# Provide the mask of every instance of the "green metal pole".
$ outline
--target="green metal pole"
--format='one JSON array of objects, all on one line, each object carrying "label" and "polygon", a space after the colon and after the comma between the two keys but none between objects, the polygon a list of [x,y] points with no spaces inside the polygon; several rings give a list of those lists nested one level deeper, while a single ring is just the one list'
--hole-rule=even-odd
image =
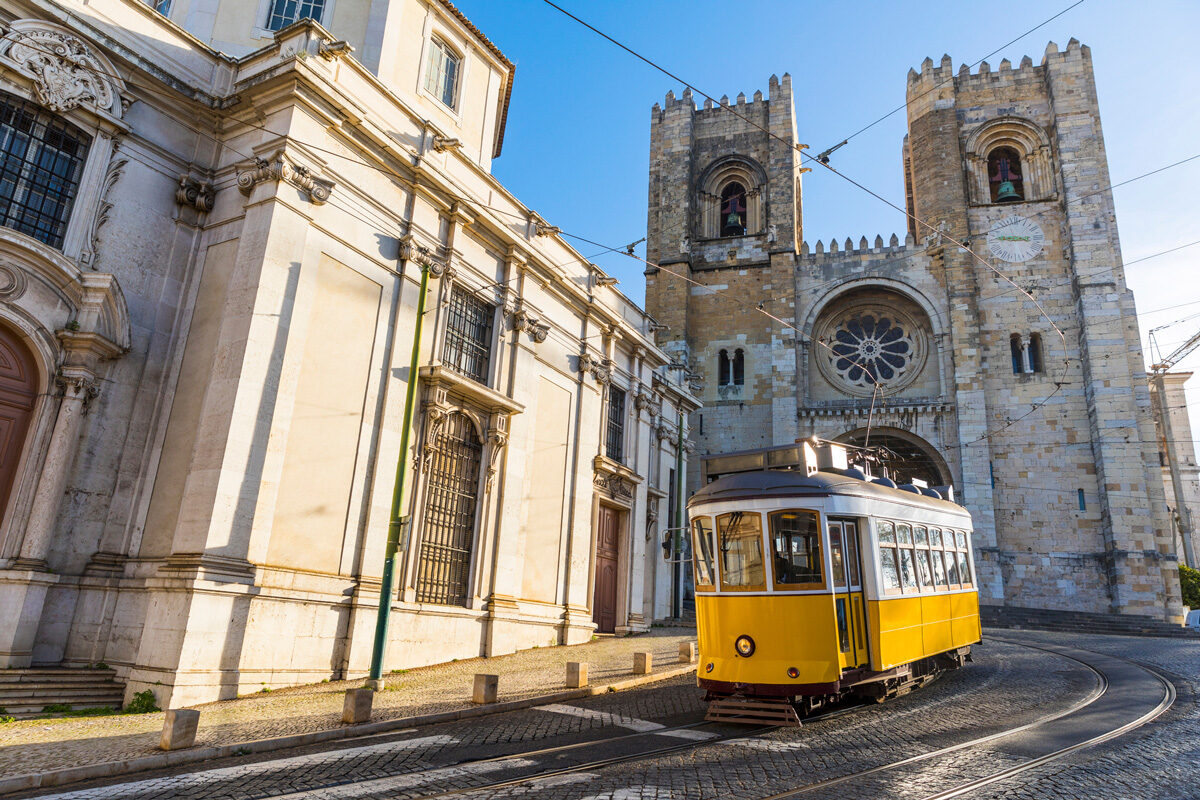
[{"label": "green metal pole", "polygon": [[382,681],[383,661],[387,643],[391,604],[395,583],[396,554],[399,548],[401,532],[408,521],[400,516],[407,472],[409,443],[414,411],[419,364],[421,337],[430,269],[428,265],[422,265],[420,286],[402,426],[401,442],[390,513],[377,619],[369,677],[370,682]]},{"label": "green metal pole", "polygon": [[683,512],[685,479],[683,471],[683,452],[684,448],[683,431],[683,410],[680,406],[677,431],[676,470],[676,500],[675,505],[673,561],[672,582],[673,593],[672,602],[673,618],[678,619],[682,618],[682,566],[678,555],[683,552]]}]

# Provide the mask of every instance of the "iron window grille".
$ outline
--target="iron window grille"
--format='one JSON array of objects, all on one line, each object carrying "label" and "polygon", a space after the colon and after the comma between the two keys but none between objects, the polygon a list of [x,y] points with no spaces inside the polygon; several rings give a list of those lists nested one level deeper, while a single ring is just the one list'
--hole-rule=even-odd
[{"label": "iron window grille", "polygon": [[469,419],[463,413],[451,413],[433,443],[416,586],[416,601],[445,605],[465,606],[469,595],[469,578],[483,447]]},{"label": "iron window grille", "polygon": [[0,94],[0,224],[27,234],[52,247],[61,248],[91,139],[70,124],[47,113],[35,105],[10,95]]},{"label": "iron window grille", "polygon": [[623,447],[625,428],[625,391],[611,386],[609,390],[606,446],[607,457],[619,463],[624,463],[623,452]]},{"label": "iron window grille", "polygon": [[266,26],[268,30],[277,31],[301,19],[310,18],[321,23],[325,5],[325,0],[273,0],[269,12]]},{"label": "iron window grille", "polygon": [[442,357],[443,363],[463,375],[484,384],[488,382],[494,307],[480,300],[456,285],[452,290],[448,313],[446,334]]}]

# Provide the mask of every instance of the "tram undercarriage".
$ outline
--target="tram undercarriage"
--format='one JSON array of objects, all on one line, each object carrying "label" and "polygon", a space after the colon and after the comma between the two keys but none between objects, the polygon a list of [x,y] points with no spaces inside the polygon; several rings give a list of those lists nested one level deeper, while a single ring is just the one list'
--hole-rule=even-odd
[{"label": "tram undercarriage", "polygon": [[821,710],[846,701],[871,700],[877,703],[904,695],[971,661],[970,647],[961,647],[882,672],[847,671],[840,680],[830,684],[795,687],[731,684],[703,680],[698,682],[707,690],[705,700],[709,703],[705,721],[761,725],[800,726],[803,719]]}]

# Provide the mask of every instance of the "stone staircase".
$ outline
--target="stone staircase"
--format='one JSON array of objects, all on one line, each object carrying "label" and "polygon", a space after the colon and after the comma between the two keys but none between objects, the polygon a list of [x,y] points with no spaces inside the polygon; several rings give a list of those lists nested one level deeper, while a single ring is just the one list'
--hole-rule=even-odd
[{"label": "stone staircase", "polygon": [[1024,608],[1008,606],[980,605],[982,624],[986,627],[1070,632],[1130,636],[1183,638],[1200,639],[1200,632],[1142,615],[1124,615]]},{"label": "stone staircase", "polygon": [[116,680],[116,671],[105,668],[68,668],[50,667],[0,670],[0,714],[23,719],[43,713],[47,706],[58,706],[57,712],[65,710],[64,706],[70,706],[70,710],[101,708],[121,708],[125,686]]}]

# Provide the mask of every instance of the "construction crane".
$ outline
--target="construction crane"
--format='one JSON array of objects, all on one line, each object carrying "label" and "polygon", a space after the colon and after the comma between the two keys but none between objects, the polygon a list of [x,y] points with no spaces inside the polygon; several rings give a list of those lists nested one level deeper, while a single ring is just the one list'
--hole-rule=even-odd
[{"label": "construction crane", "polygon": [[1151,378],[1158,397],[1156,408],[1161,435],[1165,442],[1164,450],[1171,478],[1175,502],[1177,523],[1183,544],[1185,564],[1192,567],[1196,566],[1192,542],[1192,521],[1185,495],[1182,476],[1177,467],[1174,455],[1174,437],[1167,400],[1164,376],[1171,368],[1200,347],[1200,330],[1196,331],[1191,337],[1163,359],[1155,337],[1156,333],[1170,326],[1164,325],[1149,331],[1149,339],[1152,359],[1157,352],[1160,358],[1150,366]]}]

